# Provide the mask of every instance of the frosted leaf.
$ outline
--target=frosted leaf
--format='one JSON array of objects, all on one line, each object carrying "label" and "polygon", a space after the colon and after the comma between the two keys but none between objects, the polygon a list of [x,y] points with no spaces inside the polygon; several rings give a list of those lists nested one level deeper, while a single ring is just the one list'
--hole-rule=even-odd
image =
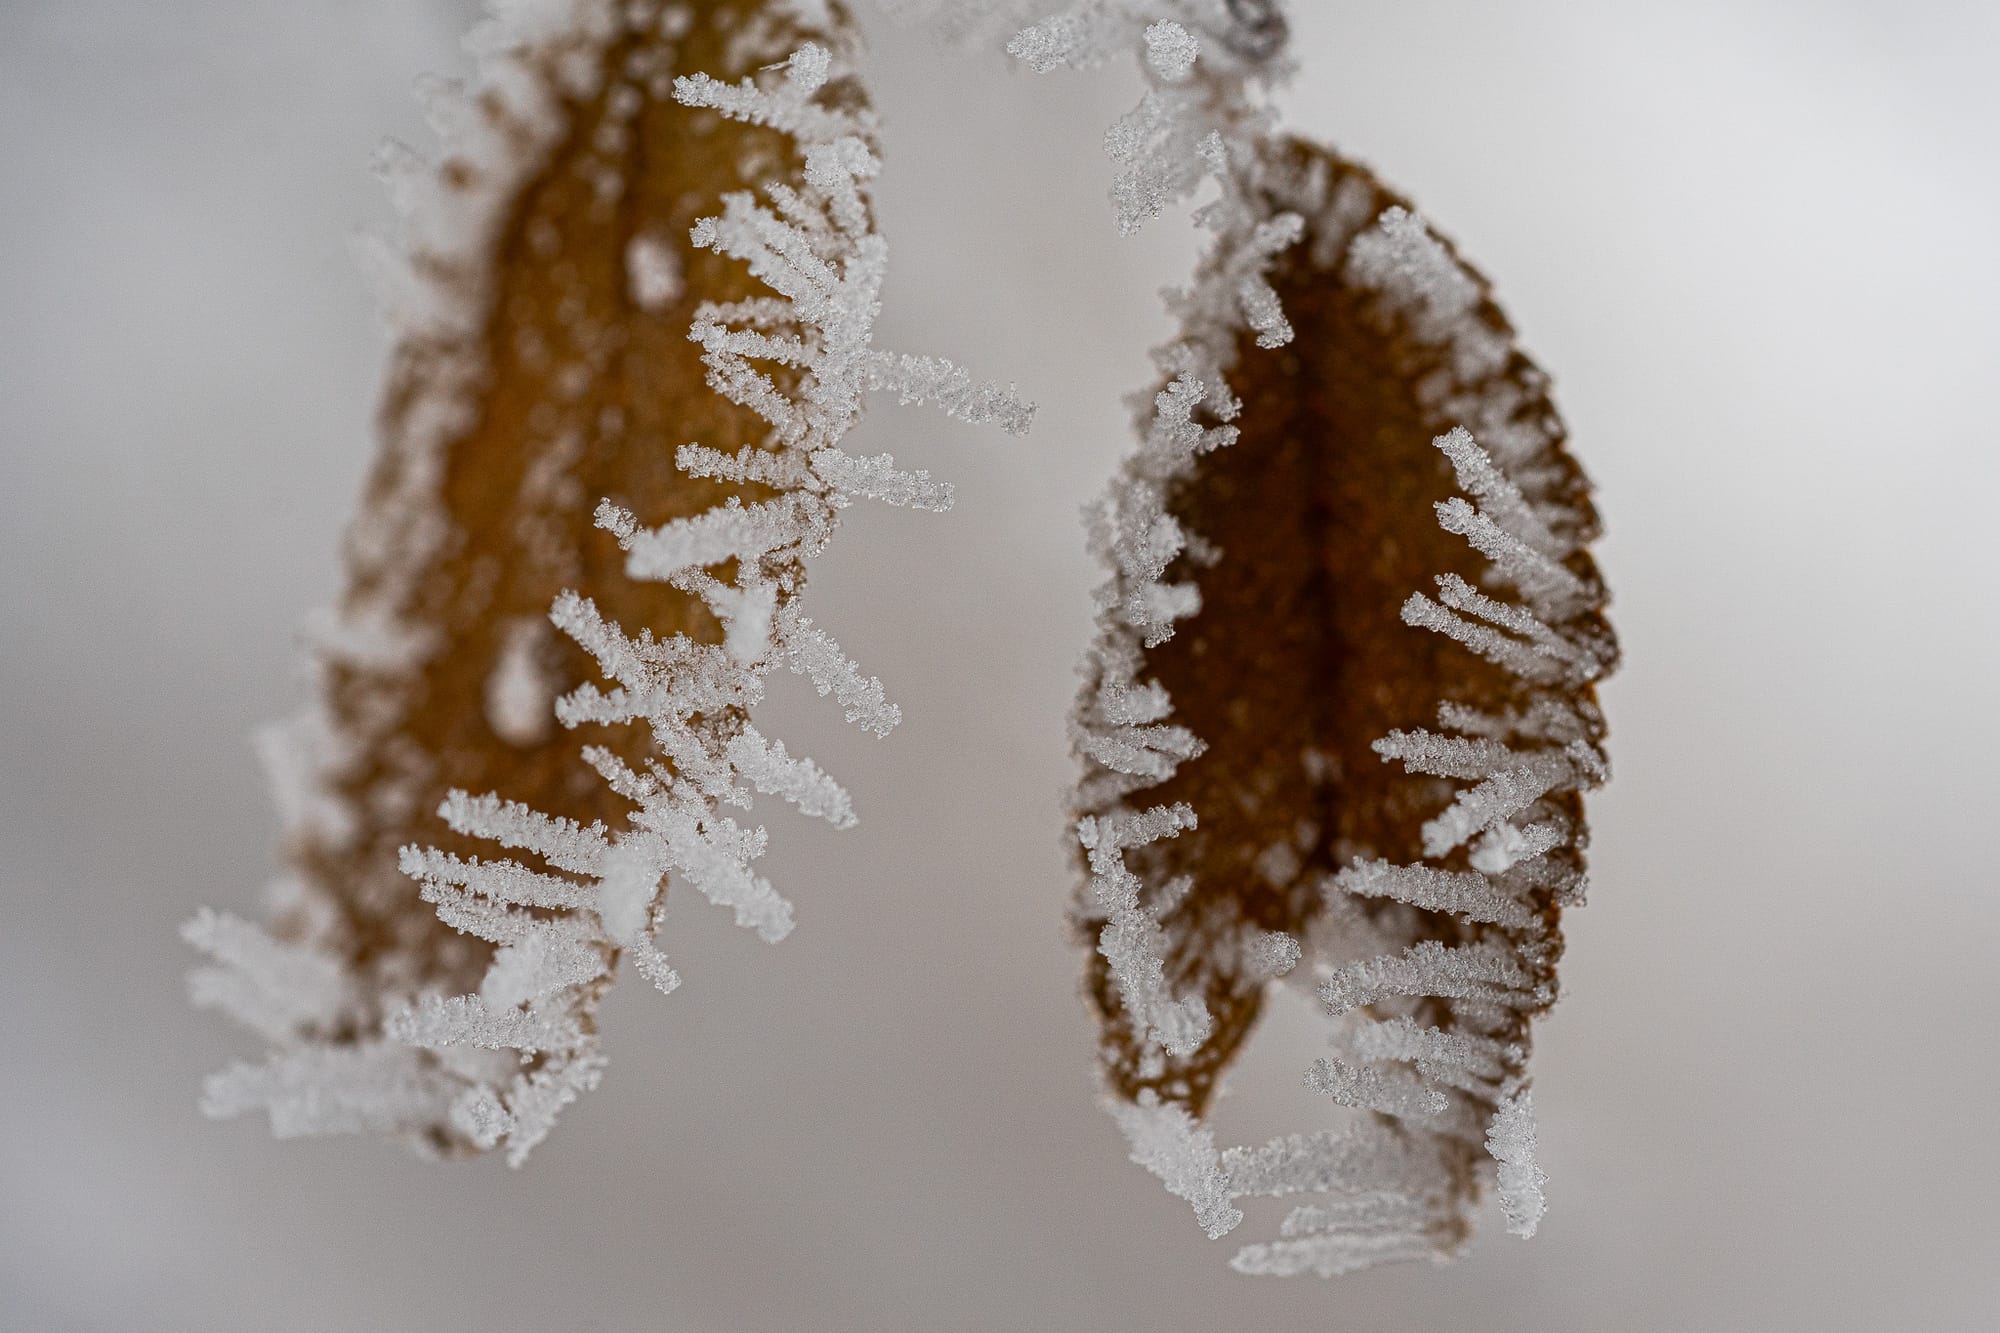
[{"label": "frosted leaf", "polygon": [[[1227,62],[1239,49],[1200,32],[1200,65],[1183,85],[1150,63],[1145,98],[1111,135],[1122,219],[1160,208],[1195,181],[1218,182],[1198,218],[1216,237],[1188,289],[1169,298],[1181,330],[1156,356],[1161,379],[1136,412],[1141,444],[1087,520],[1108,580],[1097,592],[1098,632],[1070,733],[1086,770],[1077,790],[1078,838],[1089,872],[1073,911],[1095,948],[1087,980],[1113,1113],[1181,1111],[1171,1143],[1199,1142],[1217,1086],[1255,1027],[1277,969],[1275,941],[1297,941],[1291,985],[1319,988],[1331,1049],[1305,1073],[1307,1086],[1366,1117],[1348,1127],[1218,1153],[1227,1197],[1307,1195],[1274,1241],[1244,1247],[1232,1266],[1248,1274],[1340,1273],[1382,1262],[1450,1257],[1466,1244],[1483,1179],[1478,1148],[1525,1073],[1531,1021],[1553,1003],[1556,911],[1581,901],[1583,830],[1576,795],[1604,780],[1603,721],[1590,688],[1617,660],[1587,542],[1596,524],[1538,372],[1519,353],[1482,280],[1400,200],[1351,163],[1300,141],[1259,142]],[[1164,1004],[1202,1002],[1204,1040],[1169,1044]],[[1177,1181],[1190,1174],[1185,1146],[1154,1156]],[[1079,64],[1094,38],[1081,34],[1063,60]]]},{"label": "frosted leaf", "polygon": [[[809,558],[823,549],[848,496],[942,509],[948,487],[840,448],[873,390],[1020,433],[1033,405],[942,357],[891,353],[872,345],[889,249],[874,227],[869,192],[881,166],[846,14],[820,0],[721,0],[702,6],[538,0],[509,4],[475,35],[478,75],[469,88],[431,80],[423,95],[448,141],[435,160],[394,145],[378,161],[405,226],[398,243],[369,247],[389,290],[398,344],[376,470],[348,540],[348,596],[312,627],[323,704],[269,748],[301,887],[271,933],[205,914],[188,935],[218,960],[191,980],[198,1002],[228,1009],[283,1047],[269,1066],[240,1066],[210,1084],[211,1110],[268,1109],[279,1132],[382,1131],[447,1153],[501,1147],[516,1165],[602,1072],[594,1015],[622,953],[663,992],[680,984],[655,939],[666,881],[695,890],[771,942],[793,928],[791,904],[752,867],[768,837],[720,813],[766,792],[844,828],[852,802],[817,766],[749,725],[772,668],[799,670],[864,726],[886,733],[899,713],[801,608]],[[454,834],[516,850],[521,860],[436,848],[440,819]],[[612,542],[626,550],[623,578],[602,572]],[[557,727],[605,727],[585,747]],[[515,1073],[493,1051],[534,1053]]]}]

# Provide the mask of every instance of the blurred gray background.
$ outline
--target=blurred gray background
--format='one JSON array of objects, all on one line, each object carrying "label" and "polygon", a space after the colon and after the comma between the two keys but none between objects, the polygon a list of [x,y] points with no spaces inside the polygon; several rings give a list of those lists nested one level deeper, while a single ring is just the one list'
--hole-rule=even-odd
[{"label": "blurred gray background", "polygon": [[[1125,242],[1111,230],[1100,132],[1137,94],[1131,70],[1034,77],[874,24],[876,88],[888,125],[880,210],[896,254],[881,337],[1016,380],[1043,404],[1035,435],[1019,442],[882,404],[854,440],[958,483],[952,514],[857,509],[816,574],[814,610],[906,707],[904,727],[876,743],[787,679],[767,725],[849,782],[864,824],[845,836],[775,813],[768,869],[799,905],[801,929],[773,950],[710,910],[678,909],[666,940],[687,984],[670,999],[629,983],[607,1005],[610,1075],[524,1168],[426,1165],[372,1140],[274,1144],[261,1123],[200,1120],[198,1079],[256,1041],[184,1005],[178,923],[203,902],[253,912],[275,831],[245,737],[295,704],[294,626],[336,592],[335,544],[366,465],[382,342],[345,238],[389,217],[365,162],[385,133],[426,142],[408,87],[421,71],[459,72],[471,0],[7,0],[0,8],[0,757],[0,1328],[27,1330],[1407,1329],[1986,1329],[2000,1327],[1996,807],[1999,742],[1994,387],[2000,380],[2000,10],[1989,3],[1296,3],[1302,75],[1287,101],[1293,121],[1376,163],[1491,273],[1530,350],[1549,367],[1610,525],[1602,550],[1628,663],[1607,691],[1618,780],[1595,801],[1594,901],[1569,921],[1568,999],[1541,1028],[1535,1069],[1552,1210],[1530,1244],[1488,1230],[1464,1262],[1286,1283],[1237,1277],[1092,1106],[1091,1041],[1064,932],[1063,729],[1095,579],[1075,515],[1128,446],[1122,395],[1150,378],[1144,350],[1167,332],[1153,292],[1185,271],[1195,238],[1178,215]],[[1225,1133],[1283,1122],[1307,1053],[1279,1023],[1221,1116]]]}]

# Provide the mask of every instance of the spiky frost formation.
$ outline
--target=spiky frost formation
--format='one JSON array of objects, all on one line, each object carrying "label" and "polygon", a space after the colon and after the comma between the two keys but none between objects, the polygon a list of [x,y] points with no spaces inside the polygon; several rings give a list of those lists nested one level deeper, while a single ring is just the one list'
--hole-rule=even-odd
[{"label": "spiky frost formation", "polygon": [[195,1000],[236,1014],[276,1048],[263,1065],[240,1064],[210,1079],[204,1105],[215,1115],[265,1109],[279,1135],[375,1131],[445,1152],[505,1147],[516,1165],[602,1069],[594,1012],[622,954],[664,991],[679,983],[656,940],[670,878],[733,910],[738,922],[774,942],[792,929],[792,906],[752,868],[766,834],[724,812],[770,794],[843,828],[855,817],[839,784],[748,721],[773,667],[802,673],[865,728],[886,734],[898,710],[802,608],[805,566],[854,497],[942,510],[950,488],[839,447],[871,389],[1020,432],[1033,409],[941,359],[888,354],[871,345],[887,249],[872,225],[867,191],[878,164],[845,16],[834,7],[728,0],[516,0],[478,32],[479,85],[431,90],[447,153],[435,166],[397,149],[387,163],[408,220],[406,248],[378,247],[400,340],[384,416],[383,455],[348,541],[349,592],[318,638],[319,703],[268,743],[293,861],[270,929],[205,912],[185,932],[217,961],[193,977]]},{"label": "spiky frost formation", "polygon": [[[1318,148],[1270,141],[1254,88],[1274,60],[1188,23],[1168,4],[1087,5],[1022,33],[1015,54],[1051,66],[1113,27],[1136,48],[1153,88],[1107,145],[1124,168],[1113,196],[1126,227],[1189,191],[1191,148],[1219,190],[1197,217],[1215,233],[1192,288],[1172,299],[1182,332],[1156,355],[1165,382],[1138,412],[1142,442],[1092,520],[1092,542],[1110,570],[1073,736],[1086,768],[1076,797],[1087,878],[1074,914],[1093,951],[1088,989],[1101,1017],[1108,1100],[1139,1161],[1188,1202],[1212,1238],[1238,1226],[1240,1199],[1302,1195],[1273,1241],[1243,1247],[1233,1264],[1242,1273],[1332,1275],[1379,1262],[1449,1256],[1465,1241],[1482,1180],[1495,1180],[1511,1229],[1529,1235],[1543,1209],[1527,1080],[1528,1022],[1554,1000],[1559,908],[1583,900],[1581,793],[1606,775],[1593,685],[1615,662],[1601,584],[1585,550],[1597,521],[1544,389],[1477,274],[1366,172]],[[1334,1107],[1330,1127],[1252,1148],[1218,1149],[1206,1115],[1277,977],[1314,990],[1327,1015],[1333,1053],[1312,1062],[1304,1081]]]}]

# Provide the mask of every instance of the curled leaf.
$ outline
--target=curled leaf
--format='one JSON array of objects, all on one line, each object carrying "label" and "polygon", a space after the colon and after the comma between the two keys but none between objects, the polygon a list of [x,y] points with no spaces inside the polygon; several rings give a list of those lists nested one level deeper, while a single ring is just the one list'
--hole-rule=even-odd
[{"label": "curled leaf", "polygon": [[854,822],[847,795],[827,774],[748,724],[770,669],[785,665],[838,695],[851,720],[886,732],[897,711],[801,608],[806,568],[853,494],[944,507],[949,489],[838,448],[872,388],[1021,430],[1031,409],[940,359],[890,355],[871,344],[887,250],[871,219],[875,124],[853,70],[854,40],[843,10],[726,0],[690,4],[569,2],[508,5],[482,32],[479,86],[432,90],[447,153],[434,165],[397,151],[387,161],[411,233],[403,252],[385,252],[399,339],[382,419],[382,452],[348,541],[348,591],[318,641],[319,703],[268,747],[280,772],[292,877],[272,929],[198,922],[190,936],[220,963],[197,977],[197,994],[256,1025],[278,1048],[266,1066],[240,1066],[210,1082],[210,1110],[267,1109],[281,1132],[382,1131],[447,1152],[505,1146],[516,1164],[601,1071],[594,1012],[622,954],[664,991],[680,980],[655,942],[668,879],[698,890],[770,941],[791,930],[792,906],[750,868],[766,837],[723,812],[771,793],[841,826]]},{"label": "curled leaf", "polygon": [[[1616,661],[1601,582],[1586,549],[1598,522],[1540,371],[1521,353],[1483,278],[1362,167],[1295,140],[1264,145],[1238,179],[1248,221],[1221,234],[1184,306],[1183,338],[1161,354],[1168,377],[1098,524],[1098,545],[1113,570],[1075,732],[1087,767],[1078,797],[1090,876],[1075,915],[1092,951],[1087,989],[1101,1021],[1104,1079],[1135,1145],[1159,1142],[1163,1123],[1202,1127],[1221,1079],[1252,1033],[1278,972],[1316,991],[1338,1056],[1315,1062],[1306,1084],[1352,1112],[1345,1127],[1219,1154],[1207,1175],[1218,1199],[1312,1191],[1329,1197],[1236,1260],[1242,1272],[1335,1272],[1384,1259],[1447,1254],[1465,1237],[1489,1138],[1510,1220],[1525,1235],[1541,1209],[1526,1091],[1530,1020],[1554,1000],[1560,909],[1583,899],[1583,792],[1606,774],[1594,684]],[[1228,298],[1249,270],[1266,281],[1293,335],[1276,348]]]}]

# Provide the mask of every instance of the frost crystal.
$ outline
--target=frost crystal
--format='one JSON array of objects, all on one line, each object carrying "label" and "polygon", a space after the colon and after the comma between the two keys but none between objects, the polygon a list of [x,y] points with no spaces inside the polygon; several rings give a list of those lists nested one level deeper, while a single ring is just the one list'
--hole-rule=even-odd
[{"label": "frost crystal", "polygon": [[1522,1090],[1506,1097],[1496,1111],[1487,1134],[1487,1147],[1498,1163],[1497,1190],[1511,1233],[1523,1236],[1533,1236],[1545,1207],[1542,1188],[1547,1178],[1535,1163],[1536,1135],[1532,1109],[1532,1095]]},{"label": "frost crystal", "polygon": [[[1064,66],[1087,68],[1130,50],[1150,85],[1139,104],[1109,128],[1104,147],[1118,168],[1112,190],[1118,229],[1129,234],[1213,177],[1221,186],[1221,199],[1204,211],[1206,224],[1221,234],[1243,226],[1247,218],[1238,189],[1245,154],[1269,125],[1269,115],[1251,101],[1250,87],[1285,70],[1278,57],[1286,31],[1273,6],[1248,0],[1081,0],[1066,10],[1022,28],[1008,44],[1007,51],[1040,73]],[[1228,292],[1229,299],[1259,303],[1269,292],[1256,281],[1253,262],[1246,290]]]}]

